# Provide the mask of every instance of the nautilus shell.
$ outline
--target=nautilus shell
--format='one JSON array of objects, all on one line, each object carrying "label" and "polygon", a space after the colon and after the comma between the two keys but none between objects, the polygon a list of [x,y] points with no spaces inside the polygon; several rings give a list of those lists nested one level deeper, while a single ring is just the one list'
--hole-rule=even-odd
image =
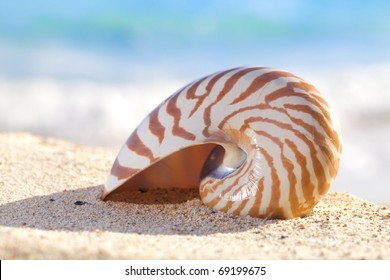
[{"label": "nautilus shell", "polygon": [[120,151],[112,167],[102,198],[108,200],[113,193],[124,193],[131,195],[132,191],[156,188],[198,188],[201,199],[205,205],[225,212],[267,218],[285,218],[302,217],[309,213],[319,201],[328,191],[338,169],[342,149],[338,123],[327,102],[315,87],[298,77],[286,71],[265,67],[245,67],[231,69],[206,76],[180,89],[164,101],[145,118],[130,136]]}]

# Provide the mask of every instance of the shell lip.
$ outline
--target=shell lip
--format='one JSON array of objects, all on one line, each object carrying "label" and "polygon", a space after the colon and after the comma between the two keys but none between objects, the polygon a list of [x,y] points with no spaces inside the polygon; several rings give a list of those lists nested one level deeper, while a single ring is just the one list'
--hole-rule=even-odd
[{"label": "shell lip", "polygon": [[101,200],[105,200],[105,199],[108,195],[110,193],[107,189],[107,185],[105,184],[103,188],[103,191],[101,195]]}]

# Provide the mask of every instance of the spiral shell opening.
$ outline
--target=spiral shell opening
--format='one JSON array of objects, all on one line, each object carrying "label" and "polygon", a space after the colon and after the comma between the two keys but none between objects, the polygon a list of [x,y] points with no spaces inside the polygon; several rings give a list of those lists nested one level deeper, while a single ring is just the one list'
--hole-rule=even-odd
[{"label": "spiral shell opening", "polygon": [[229,145],[223,144],[221,145],[217,145],[210,153],[202,168],[200,179],[204,179],[207,177],[211,177],[217,179],[222,179],[230,175],[243,165],[247,157],[247,153],[240,148],[234,145]]}]

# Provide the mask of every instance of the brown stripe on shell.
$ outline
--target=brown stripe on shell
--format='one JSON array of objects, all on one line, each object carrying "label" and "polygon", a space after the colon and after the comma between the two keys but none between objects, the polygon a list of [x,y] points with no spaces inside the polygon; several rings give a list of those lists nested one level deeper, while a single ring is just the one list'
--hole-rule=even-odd
[{"label": "brown stripe on shell", "polygon": [[149,116],[149,129],[151,133],[157,137],[158,137],[159,143],[161,144],[164,138],[165,131],[165,127],[163,126],[159,120],[158,115],[158,114],[160,107],[157,107],[156,109],[152,111],[152,112]]},{"label": "brown stripe on shell", "polygon": [[334,133],[333,132],[334,130],[330,128],[330,125],[328,121],[330,120],[329,118],[315,110],[314,109],[314,108],[308,105],[296,104],[284,104],[283,107],[287,109],[304,113],[308,114],[312,118],[317,121],[324,130],[327,135],[329,136]]},{"label": "brown stripe on shell", "polygon": [[[331,176],[335,176],[337,172],[338,165],[334,166],[333,157],[330,155],[333,153],[331,149],[327,143],[327,139],[339,138],[337,134],[334,130],[328,138],[317,130],[316,126],[306,123],[302,119],[293,117],[288,113],[286,109],[280,108],[272,108],[279,112],[288,116],[292,123],[301,127],[305,129],[309,133],[304,135],[309,138],[309,140],[317,144],[321,151],[323,156],[323,158],[328,166],[333,166],[329,170]],[[334,140],[340,145],[335,147],[339,152],[341,148],[341,144],[339,140]]]},{"label": "brown stripe on shell", "polygon": [[[301,153],[298,148],[296,144],[292,141],[286,138],[285,142],[293,152],[297,161],[298,165],[300,166],[301,172],[301,182],[302,190],[305,201],[305,203],[309,205],[313,205],[315,199],[313,195],[315,186],[311,179],[310,173],[307,167],[307,160],[306,156]],[[307,207],[302,206],[301,204],[298,210],[302,213],[306,213],[307,211]]]},{"label": "brown stripe on shell", "polygon": [[196,104],[191,112],[190,111],[189,118],[197,111],[199,107],[203,102],[207,95],[207,93],[206,93],[202,95],[196,95],[199,85],[210,76],[207,76],[197,81],[187,90],[186,97],[188,99],[198,99]]},{"label": "brown stripe on shell", "polygon": [[[293,123],[294,123],[303,127],[308,131],[311,131],[312,135],[311,141],[315,143],[320,149],[322,153],[323,159],[325,160],[326,164],[329,168],[329,172],[332,177],[336,175],[338,167],[338,164],[335,164],[334,159],[332,156],[333,152],[326,141],[326,140],[325,136],[317,131],[314,126],[308,124],[304,122],[300,119],[290,117]],[[332,137],[337,139],[337,134],[334,132],[333,136],[328,137],[332,142]],[[339,146],[335,148],[339,151],[341,149],[341,145],[339,142],[340,146]]]},{"label": "brown stripe on shell", "polygon": [[[329,105],[323,98],[318,95],[303,93],[294,91],[294,88],[304,88],[307,84],[302,82],[298,83],[293,82],[289,82],[286,86],[273,92],[268,94],[265,98],[265,102],[269,104],[277,99],[285,97],[299,97],[305,100],[309,103],[314,105],[321,111],[322,115],[317,114],[318,120],[316,121],[320,121],[320,119],[324,119],[331,120],[329,111],[327,109]],[[334,135],[336,132],[328,127],[329,126],[325,123],[320,122],[320,123],[329,136]],[[335,146],[336,147],[340,147],[340,141],[338,137],[330,137]],[[283,104],[284,107],[289,104]],[[312,117],[315,118],[315,116]]]},{"label": "brown stripe on shell", "polygon": [[136,169],[122,166],[118,161],[118,159],[116,159],[111,170],[110,174],[118,178],[119,180],[127,178],[135,174],[140,170],[138,169]]},{"label": "brown stripe on shell", "polygon": [[265,98],[265,102],[270,104],[272,102],[280,98],[287,97],[297,97],[301,98],[305,100],[310,104],[315,105],[321,112],[326,119],[330,119],[330,114],[328,109],[329,107],[328,103],[319,95],[312,94],[293,91],[298,88],[304,89],[306,83],[300,82],[299,83],[295,82],[288,82],[286,86],[268,94]]},{"label": "brown stripe on shell", "polygon": [[264,110],[267,109],[274,109],[268,104],[262,103],[260,104],[251,106],[241,107],[241,108],[236,110],[228,115],[218,124],[218,128],[222,130],[227,122],[232,118],[238,114],[243,112],[246,111],[254,109]]},{"label": "brown stripe on shell", "polygon": [[147,157],[150,161],[151,162],[153,162],[159,159],[158,157],[154,157],[154,155],[151,149],[146,145],[143,142],[139,137],[138,132],[136,129],[128,139],[126,143],[127,147],[132,151],[137,154],[141,156]]},{"label": "brown stripe on shell", "polygon": [[177,136],[187,140],[195,140],[196,136],[179,125],[179,124],[182,114],[181,110],[178,108],[176,103],[179,95],[175,95],[168,101],[166,109],[168,114],[172,116],[174,118],[174,122],[172,130],[172,135]]},{"label": "brown stripe on shell", "polygon": [[[255,195],[255,200],[248,212],[248,215],[256,217],[257,216],[262,216],[260,213],[261,202],[264,190],[264,177],[260,179],[257,184],[258,186],[258,190]],[[242,211],[248,202],[249,200],[243,205],[242,209],[237,209]]]},{"label": "brown stripe on shell", "polygon": [[[207,85],[206,85],[204,94],[198,96],[194,94],[196,91],[187,92],[186,98],[193,99],[195,98],[198,99],[196,104],[190,113],[189,116],[190,117],[196,112],[203,103],[205,99],[210,93],[217,82],[228,73],[237,69],[239,68],[233,68],[235,69],[230,69],[222,72],[218,74],[211,78]],[[196,89],[198,87],[200,83],[196,85]],[[205,80],[203,79],[202,78],[201,82]],[[211,76],[209,76],[205,78],[209,78]]]},{"label": "brown stripe on shell", "polygon": [[289,194],[289,198],[290,208],[292,212],[293,216],[299,216],[298,213],[298,207],[299,203],[297,195],[296,190],[297,179],[294,173],[294,166],[291,161],[291,160],[286,157],[284,153],[284,144],[279,138],[275,137],[268,133],[264,131],[262,131],[256,130],[256,133],[265,137],[269,139],[274,143],[280,148],[281,154],[280,153],[281,158],[280,158],[283,166],[287,172],[288,176],[289,186],[290,184]]},{"label": "brown stripe on shell", "polygon": [[266,95],[265,100],[266,103],[270,103],[280,98],[287,97],[299,97],[304,99],[310,103],[312,103],[317,107],[321,109],[325,116],[328,116],[329,114],[327,110],[323,110],[323,107],[327,107],[329,106],[327,102],[319,95],[309,94],[308,92],[302,93],[304,92],[297,92],[293,90],[295,89],[299,89],[299,88],[304,90],[306,83],[300,82],[288,82],[285,87],[276,90]]},{"label": "brown stripe on shell", "polygon": [[[329,126],[331,125],[331,121],[330,117],[326,118],[325,116],[314,110],[309,106],[308,105],[286,104],[285,103],[284,107],[291,110],[294,110],[310,114],[311,117],[317,121],[324,130],[326,134],[335,147],[339,150],[341,147],[341,143],[338,137],[337,136],[337,132]],[[307,129],[309,129],[310,124],[306,124],[303,120],[293,118],[295,119],[295,123],[299,124]],[[318,133],[316,129],[316,134]]]},{"label": "brown stripe on shell", "polygon": [[210,137],[209,128],[211,124],[211,111],[213,106],[214,106],[224,98],[231,90],[233,88],[240,78],[249,73],[256,70],[264,69],[264,67],[253,67],[251,68],[245,68],[232,75],[232,76],[227,79],[222,89],[219,93],[217,97],[210,105],[205,108],[203,116],[205,127],[203,130],[203,135],[207,137]]},{"label": "brown stripe on shell", "polygon": [[292,77],[299,78],[294,75],[290,73],[282,71],[278,71],[274,70],[273,71],[265,73],[260,76],[255,78],[246,90],[240,94],[237,98],[230,103],[232,105],[243,101],[261,89],[267,84],[272,81],[278,79],[282,77]]},{"label": "brown stripe on shell", "polygon": [[[317,152],[314,146],[315,141],[312,141],[307,138],[307,136],[302,133],[298,130],[293,128],[291,124],[288,124],[284,123],[274,120],[266,118],[258,117],[252,117],[247,119],[248,125],[249,123],[258,121],[267,122],[275,125],[283,129],[288,130],[292,132],[300,139],[304,142],[309,149],[310,151],[310,156],[312,160],[314,172],[318,180],[318,186],[326,186],[326,177],[324,169],[322,165],[317,156]],[[323,191],[322,188],[320,193],[321,195]]]},{"label": "brown stripe on shell", "polygon": [[274,165],[273,159],[271,155],[264,149],[262,147],[258,147],[259,150],[263,155],[268,165],[271,170],[271,180],[272,184],[271,191],[271,196],[270,201],[264,215],[267,216],[271,216],[280,218],[284,218],[285,216],[283,209],[280,206],[281,183],[281,182],[277,171]]},{"label": "brown stripe on shell", "polygon": [[[223,130],[225,125],[230,119],[236,115],[245,111],[255,109],[264,110],[266,109],[275,110],[288,116],[292,122],[298,125],[302,125],[313,137],[313,139],[308,140],[307,136],[295,129],[290,125],[291,129],[293,129],[293,132],[299,132],[301,139],[305,139],[305,142],[312,141],[317,144],[325,156],[324,157],[325,161],[333,168],[329,168],[331,176],[335,176],[337,172],[338,166],[338,161],[334,162],[330,148],[326,145],[320,145],[320,143],[326,143],[325,136],[317,132],[316,127],[305,124],[302,120],[294,118],[288,114],[287,110],[282,108],[272,107],[268,104],[260,103],[262,104],[251,106],[243,107],[233,112],[224,118],[220,124],[218,125],[219,129]],[[341,145],[337,136],[334,131],[333,137],[330,139],[335,139],[334,141],[339,144],[338,150],[340,151]],[[258,121],[263,121],[268,120],[269,123],[272,120],[268,118],[263,118],[259,117]],[[317,172],[322,173],[325,177],[324,173],[319,171],[319,168],[317,168]],[[321,165],[316,156],[316,161]],[[325,190],[321,190],[322,194]],[[274,121],[273,123],[278,122]]]}]

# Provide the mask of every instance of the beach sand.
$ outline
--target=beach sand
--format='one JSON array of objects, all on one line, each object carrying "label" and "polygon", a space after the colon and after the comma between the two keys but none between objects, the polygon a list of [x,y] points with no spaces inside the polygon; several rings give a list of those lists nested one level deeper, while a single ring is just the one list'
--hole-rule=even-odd
[{"label": "beach sand", "polygon": [[309,217],[286,220],[265,220],[248,217],[241,217],[219,212],[204,206],[195,191],[174,190],[139,192],[130,202],[102,202],[100,198],[105,181],[117,152],[116,150],[83,146],[56,139],[40,137],[24,133],[2,133],[0,140],[0,259],[7,259],[390,259],[390,209],[358,198],[346,193],[329,193],[318,205]]}]

